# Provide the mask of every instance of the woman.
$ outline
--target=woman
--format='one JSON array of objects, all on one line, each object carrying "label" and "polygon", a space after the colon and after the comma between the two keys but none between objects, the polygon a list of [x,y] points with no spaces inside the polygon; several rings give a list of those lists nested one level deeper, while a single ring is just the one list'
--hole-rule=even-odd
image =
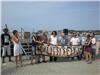
[{"label": "woman", "polygon": [[[50,41],[49,39],[50,43],[50,44],[55,45],[57,45],[57,32],[55,31],[53,31],[50,37]],[[50,61],[53,61],[53,57],[51,55],[50,57]],[[57,57],[54,57],[54,61],[57,61]]]},{"label": "woman", "polygon": [[87,36],[87,38],[85,42],[85,54],[86,62],[89,64],[93,63],[92,62],[92,45],[91,47],[92,43],[91,38],[89,33]]},{"label": "woman", "polygon": [[13,33],[12,41],[14,45],[14,54],[16,63],[16,67],[22,66],[20,67],[24,66],[22,64],[22,58],[21,54],[22,56],[22,51],[20,46],[22,46],[20,44],[18,31],[16,30],[14,30]]}]

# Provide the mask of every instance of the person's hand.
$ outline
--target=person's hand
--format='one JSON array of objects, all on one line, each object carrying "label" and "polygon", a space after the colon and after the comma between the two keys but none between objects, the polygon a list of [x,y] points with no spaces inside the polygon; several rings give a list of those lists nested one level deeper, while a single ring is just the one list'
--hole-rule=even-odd
[{"label": "person's hand", "polygon": [[43,41],[40,42],[43,43]]},{"label": "person's hand", "polygon": [[44,42],[40,41],[39,40],[39,44],[42,44]]},{"label": "person's hand", "polygon": [[50,45],[50,42],[47,42],[48,46]]}]

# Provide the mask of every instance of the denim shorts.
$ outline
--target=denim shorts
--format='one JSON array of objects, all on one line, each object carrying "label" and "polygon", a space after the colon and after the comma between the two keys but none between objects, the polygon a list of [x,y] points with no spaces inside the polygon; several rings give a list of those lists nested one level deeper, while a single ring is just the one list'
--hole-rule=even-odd
[{"label": "denim shorts", "polygon": [[34,46],[32,46],[32,56],[36,55],[36,47]]}]

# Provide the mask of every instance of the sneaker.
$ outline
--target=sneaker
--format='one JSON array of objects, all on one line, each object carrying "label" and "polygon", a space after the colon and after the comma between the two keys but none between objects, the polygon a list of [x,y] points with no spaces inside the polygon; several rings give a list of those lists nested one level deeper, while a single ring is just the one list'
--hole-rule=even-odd
[{"label": "sneaker", "polygon": [[9,60],[9,62],[15,62],[13,60]]},{"label": "sneaker", "polygon": [[48,62],[44,60],[42,62],[46,63]]}]

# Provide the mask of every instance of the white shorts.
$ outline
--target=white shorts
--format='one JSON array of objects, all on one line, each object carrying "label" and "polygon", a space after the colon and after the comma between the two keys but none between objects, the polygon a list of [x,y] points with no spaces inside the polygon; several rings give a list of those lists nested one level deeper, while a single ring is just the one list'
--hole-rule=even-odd
[{"label": "white shorts", "polygon": [[7,53],[7,55],[11,56],[11,52],[10,45],[6,45],[2,47],[2,56],[6,56],[6,51]]}]

